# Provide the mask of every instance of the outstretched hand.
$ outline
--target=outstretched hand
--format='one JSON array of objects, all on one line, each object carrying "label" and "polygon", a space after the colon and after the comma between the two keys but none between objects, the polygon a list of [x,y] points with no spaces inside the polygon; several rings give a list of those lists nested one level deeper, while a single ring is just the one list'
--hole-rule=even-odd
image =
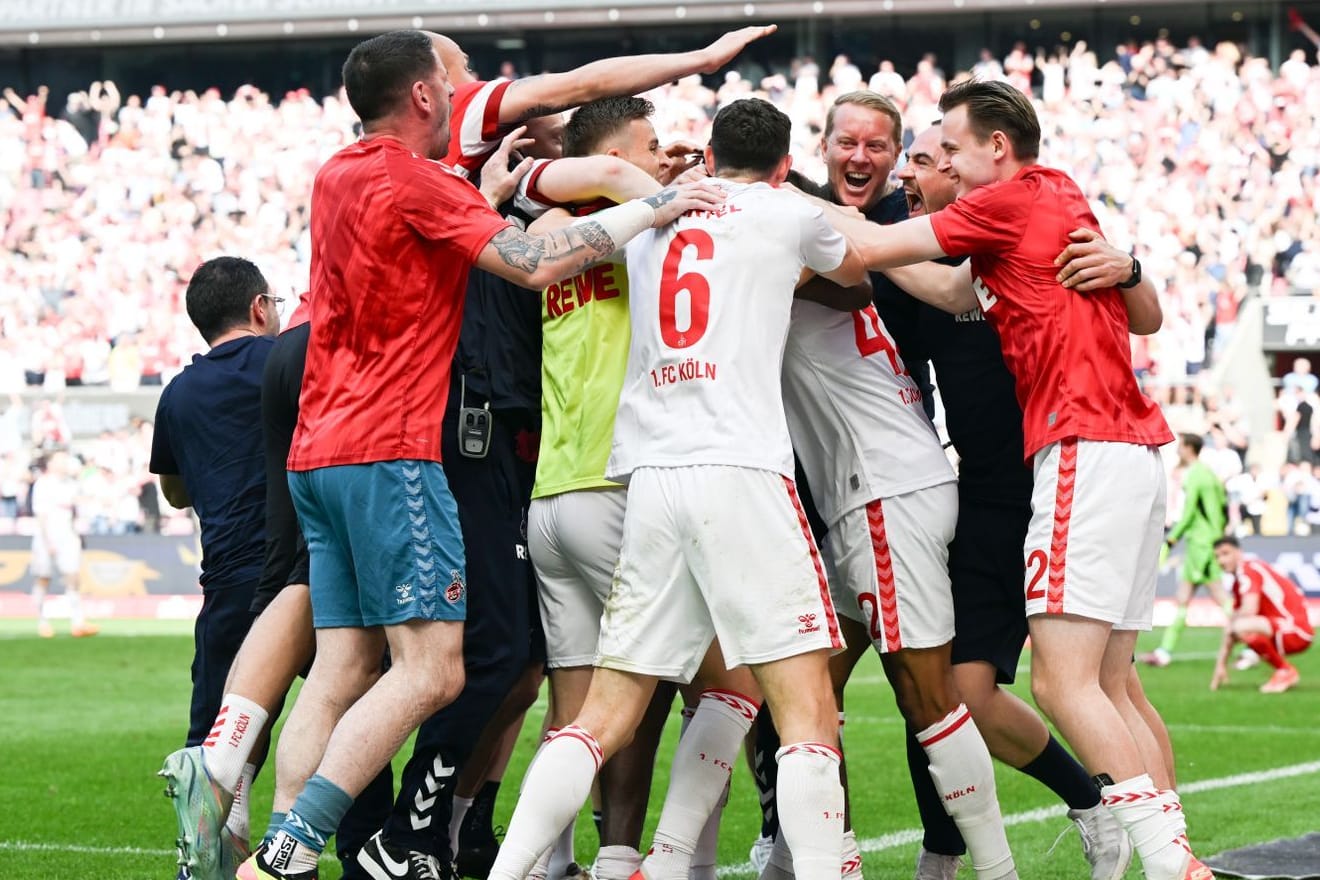
[{"label": "outstretched hand", "polygon": [[1063,287],[1084,292],[1114,287],[1130,278],[1133,271],[1133,256],[1111,245],[1096,231],[1080,227],[1068,234],[1072,242],[1059,255],[1053,264],[1062,267],[1056,278]]},{"label": "outstretched hand", "polygon": [[700,181],[669,186],[654,195],[643,200],[655,210],[656,216],[652,226],[656,228],[666,225],[688,211],[695,210],[713,210],[722,205],[726,197],[724,190],[708,182]]},{"label": "outstretched hand", "polygon": [[1221,685],[1229,683],[1229,675],[1225,664],[1219,663],[1216,667],[1210,683],[1210,690],[1217,691]]},{"label": "outstretched hand", "polygon": [[717,72],[734,58],[751,42],[777,32],[777,25],[751,26],[726,33],[703,50],[706,56],[705,62],[700,69],[701,72],[709,74]]},{"label": "outstretched hand", "polygon": [[703,160],[701,148],[695,142],[679,140],[665,146],[662,150],[661,166],[658,176],[661,185],[668,185],[680,179],[695,179],[685,177],[686,173],[699,165]]},{"label": "outstretched hand", "polygon": [[524,137],[526,126],[518,126],[502,139],[499,146],[482,167],[480,190],[492,207],[497,207],[512,197],[520,180],[531,168],[533,161],[531,157],[524,158],[511,168],[510,163],[511,156],[531,145],[535,139]]}]

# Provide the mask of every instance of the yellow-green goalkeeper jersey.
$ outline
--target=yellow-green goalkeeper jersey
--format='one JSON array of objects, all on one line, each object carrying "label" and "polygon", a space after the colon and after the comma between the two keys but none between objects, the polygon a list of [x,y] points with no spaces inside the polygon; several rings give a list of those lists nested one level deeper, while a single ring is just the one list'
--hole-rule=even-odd
[{"label": "yellow-green goalkeeper jersey", "polygon": [[603,477],[611,448],[615,418],[629,354],[630,334],[627,269],[623,262],[602,262],[542,291],[542,429],[533,498],[550,496],[574,490],[619,486]]}]

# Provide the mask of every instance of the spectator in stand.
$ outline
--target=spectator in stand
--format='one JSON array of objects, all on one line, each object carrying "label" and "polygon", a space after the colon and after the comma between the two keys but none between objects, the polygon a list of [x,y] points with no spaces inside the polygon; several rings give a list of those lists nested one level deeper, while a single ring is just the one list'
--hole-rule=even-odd
[{"label": "spectator in stand", "polygon": [[1285,392],[1299,388],[1308,394],[1316,394],[1320,389],[1320,379],[1312,371],[1312,366],[1308,357],[1298,357],[1293,362],[1292,369],[1282,378],[1282,387]]},{"label": "spectator in stand", "polygon": [[1035,62],[1024,42],[1018,41],[1005,59],[1003,66],[1003,70],[1008,82],[1021,91],[1028,95],[1032,95],[1032,78],[1035,67]]},{"label": "spectator in stand", "polygon": [[1316,487],[1311,461],[1303,461],[1297,464],[1289,463],[1284,465],[1281,480],[1281,487],[1286,499],[1287,535],[1298,535],[1297,523],[1300,519],[1302,524],[1303,534],[1309,534],[1310,529],[1307,518],[1311,510]]},{"label": "spectator in stand", "polygon": [[1316,431],[1316,420],[1320,410],[1320,396],[1313,391],[1306,391],[1303,385],[1295,384],[1290,388],[1285,388],[1278,397],[1277,406],[1282,422],[1282,429],[1287,445],[1286,460],[1290,463],[1311,463],[1315,461],[1315,450],[1320,438]]},{"label": "spectator in stand", "polygon": [[[68,97],[5,91],[0,111],[0,237],[10,257],[0,265],[0,393],[31,387],[108,383],[115,391],[162,385],[174,377],[196,348],[195,333],[182,308],[183,279],[202,260],[226,252],[251,253],[276,292],[307,289],[311,176],[329,154],[354,139],[354,117],[339,93],[318,98],[303,90],[273,96],[247,85],[230,94],[158,87],[146,95],[122,95],[108,80]],[[1209,367],[1233,329],[1242,297],[1313,293],[1320,286],[1320,73],[1312,47],[1320,38],[1298,15],[1288,17],[1297,40],[1277,73],[1230,42],[1207,47],[1193,37],[1181,49],[1165,40],[1128,44],[1110,57],[1081,40],[1034,61],[1041,91],[1042,162],[1068,170],[1085,193],[1107,237],[1119,247],[1134,248],[1148,277],[1159,279],[1166,326],[1158,335],[1134,344],[1134,365],[1156,388],[1171,389],[1185,418],[1172,418],[1175,430],[1203,434],[1214,422],[1186,386],[1189,374]],[[794,167],[816,180],[825,172],[817,148],[826,109],[837,93],[832,78],[853,75],[842,62],[825,77],[816,60],[782,59],[774,77],[746,67],[723,96],[764,95],[792,117]],[[659,139],[705,142],[720,96],[697,76],[652,90]],[[935,57],[927,54],[911,69],[883,62],[871,85],[897,101],[908,129],[921,130],[933,121],[946,78]],[[1233,448],[1244,451],[1246,435],[1221,424]],[[1004,76],[1028,74],[1015,49]],[[999,69],[1004,47],[994,47],[987,61]]]},{"label": "spectator in stand", "polygon": [[869,80],[869,89],[891,99],[901,105],[906,102],[907,92],[906,82],[896,70],[892,61],[886,59],[880,62],[878,70]]},{"label": "spectator in stand", "polygon": [[1260,536],[1263,517],[1266,511],[1266,493],[1267,487],[1262,479],[1260,464],[1252,464],[1247,470],[1230,479],[1226,485],[1229,499],[1230,531],[1240,536],[1244,534],[1244,524],[1249,523],[1251,527],[1250,535]]},{"label": "spectator in stand", "polygon": [[1005,80],[1005,74],[1003,65],[996,59],[992,50],[988,48],[982,48],[978,62],[972,68],[972,74],[975,78],[983,80]]}]

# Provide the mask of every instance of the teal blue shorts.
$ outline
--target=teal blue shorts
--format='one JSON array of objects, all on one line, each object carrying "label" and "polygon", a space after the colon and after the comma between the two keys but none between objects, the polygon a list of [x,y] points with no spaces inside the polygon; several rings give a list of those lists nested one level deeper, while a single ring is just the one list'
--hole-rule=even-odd
[{"label": "teal blue shorts", "polygon": [[335,466],[288,473],[289,485],[310,556],[310,591],[315,628],[364,627],[396,624],[411,620],[463,621],[466,613],[465,560],[457,510],[441,465],[432,461],[399,460],[366,464]]}]

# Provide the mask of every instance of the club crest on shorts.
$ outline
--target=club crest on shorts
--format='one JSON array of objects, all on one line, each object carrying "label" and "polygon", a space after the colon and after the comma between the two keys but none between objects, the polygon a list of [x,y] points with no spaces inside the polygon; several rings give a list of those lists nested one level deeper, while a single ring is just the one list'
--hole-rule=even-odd
[{"label": "club crest on shorts", "polygon": [[798,620],[802,625],[797,632],[800,634],[808,634],[818,632],[821,628],[816,622],[817,615],[814,613],[806,613],[798,615]]},{"label": "club crest on shorts", "polygon": [[464,591],[464,585],[461,573],[456,569],[451,569],[451,581],[445,591],[445,597],[446,601],[452,604],[456,603],[462,599]]}]

